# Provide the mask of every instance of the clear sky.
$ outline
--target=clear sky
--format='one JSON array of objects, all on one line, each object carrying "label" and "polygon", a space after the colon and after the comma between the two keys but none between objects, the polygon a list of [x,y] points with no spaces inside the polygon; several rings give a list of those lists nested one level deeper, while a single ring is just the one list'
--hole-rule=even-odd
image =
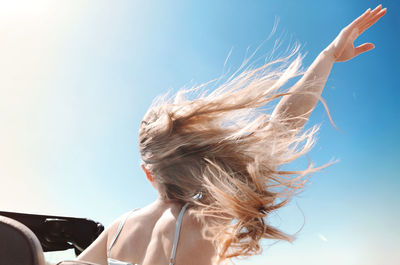
[{"label": "clear sky", "polygon": [[[364,33],[356,43],[374,42],[375,49],[351,61],[335,64],[323,93],[339,131],[331,125],[320,104],[310,118],[309,125],[322,123],[318,143],[308,157],[318,165],[338,158],[340,162],[313,176],[311,184],[293,203],[272,217],[272,222],[289,233],[297,232],[303,226],[294,244],[263,242],[266,247],[262,255],[236,264],[313,265],[327,264],[356,265],[395,264],[395,260],[400,260],[400,198],[399,153],[400,117],[399,113],[400,81],[400,3],[396,1],[357,0],[269,1],[0,1],[0,210],[85,217],[101,222],[106,225],[128,210],[146,205],[156,198],[156,193],[141,172],[137,144],[137,134],[139,122],[154,97],[169,90],[202,83],[238,68],[243,60],[265,41],[255,58],[265,58],[277,39],[282,40],[282,50],[296,43],[301,43],[305,68],[330,43],[341,29],[368,8],[382,3],[389,11],[378,23]],[[276,33],[267,39],[277,21]]]}]

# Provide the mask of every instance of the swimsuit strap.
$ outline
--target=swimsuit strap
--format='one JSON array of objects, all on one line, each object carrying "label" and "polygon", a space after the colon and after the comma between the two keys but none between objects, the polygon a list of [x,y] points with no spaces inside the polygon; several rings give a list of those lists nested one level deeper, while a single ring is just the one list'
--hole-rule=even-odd
[{"label": "swimsuit strap", "polygon": [[132,212],[136,211],[138,209],[135,209],[127,213],[123,219],[120,223],[116,233],[114,236],[112,241],[107,251],[107,257],[111,256],[110,255],[111,248],[112,248],[122,229],[126,221]]},{"label": "swimsuit strap", "polygon": [[177,248],[179,237],[181,226],[182,221],[184,213],[189,204],[190,203],[186,203],[182,208],[179,214],[176,225],[174,239],[172,251],[169,265],[174,265],[175,261],[176,250]]}]

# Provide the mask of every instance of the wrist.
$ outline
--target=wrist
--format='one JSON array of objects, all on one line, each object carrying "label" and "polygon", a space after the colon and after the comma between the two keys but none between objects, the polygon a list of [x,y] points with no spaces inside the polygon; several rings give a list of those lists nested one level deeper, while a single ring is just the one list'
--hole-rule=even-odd
[{"label": "wrist", "polygon": [[336,58],[334,54],[334,51],[328,47],[328,48],[322,51],[319,56],[326,58],[326,60],[330,61],[332,64],[336,62]]}]

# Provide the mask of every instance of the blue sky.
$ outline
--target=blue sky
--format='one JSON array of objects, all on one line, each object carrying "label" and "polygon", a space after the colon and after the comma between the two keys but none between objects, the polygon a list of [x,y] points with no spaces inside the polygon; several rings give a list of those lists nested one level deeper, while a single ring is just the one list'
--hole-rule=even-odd
[{"label": "blue sky", "polygon": [[[323,94],[339,131],[331,125],[320,104],[310,118],[309,125],[322,123],[318,143],[308,157],[318,165],[338,158],[340,162],[313,176],[307,189],[288,207],[271,218],[283,230],[294,233],[305,223],[294,244],[278,243],[265,250],[263,255],[237,264],[341,264],[345,265],[394,264],[400,257],[396,248],[400,243],[400,180],[397,168],[400,162],[399,147],[399,79],[400,5],[395,1],[288,1],[226,1],[5,1],[0,3],[0,139],[0,210],[86,217],[99,221],[106,225],[126,211],[146,205],[156,198],[156,193],[141,172],[136,142],[139,122],[154,97],[167,91],[208,81],[237,68],[247,56],[263,43],[255,58],[265,58],[278,38],[282,43],[282,51],[298,42],[302,45],[301,52],[306,54],[304,68],[332,41],[341,29],[368,8],[382,3],[389,11],[378,23],[364,33],[356,43],[373,42],[377,48],[350,61],[334,65]],[[277,21],[276,34],[267,39]],[[225,61],[231,50],[231,56],[224,67]],[[305,159],[295,165],[302,165]]]}]

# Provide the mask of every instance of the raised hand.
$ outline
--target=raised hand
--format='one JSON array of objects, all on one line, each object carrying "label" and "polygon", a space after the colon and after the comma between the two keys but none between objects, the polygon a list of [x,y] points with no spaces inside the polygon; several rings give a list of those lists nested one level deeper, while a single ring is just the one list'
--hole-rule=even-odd
[{"label": "raised hand", "polygon": [[365,43],[355,48],[353,43],[356,39],[359,36],[367,29],[379,20],[386,12],[386,8],[382,9],[382,5],[379,5],[372,11],[369,9],[359,17],[342,30],[332,43],[326,48],[325,52],[332,56],[336,62],[342,62],[351,59],[360,54],[370,50],[376,47],[371,43]]}]

